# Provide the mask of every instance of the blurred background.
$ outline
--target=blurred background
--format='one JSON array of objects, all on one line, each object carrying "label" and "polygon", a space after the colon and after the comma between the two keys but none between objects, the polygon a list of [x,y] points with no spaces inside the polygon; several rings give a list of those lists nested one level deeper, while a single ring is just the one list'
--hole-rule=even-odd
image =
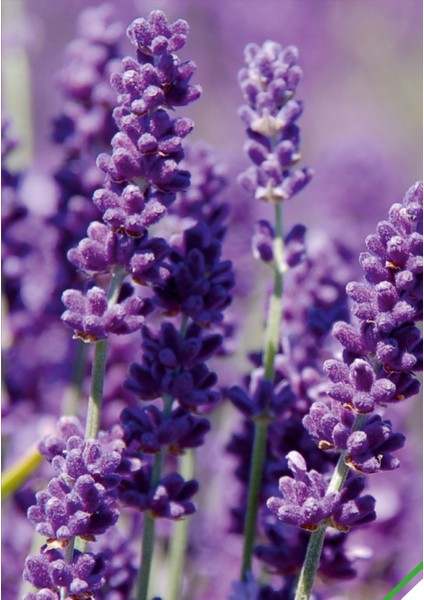
[{"label": "blurred background", "polygon": [[[229,187],[226,196],[234,210],[227,249],[235,265],[240,293],[235,305],[257,309],[264,297],[252,273],[250,247],[251,225],[257,218],[267,218],[270,208],[263,203],[255,204],[237,185],[237,175],[249,165],[243,153],[245,133],[236,111],[243,102],[236,77],[244,61],[243,50],[248,42],[262,43],[267,39],[298,47],[304,76],[297,95],[306,106],[299,122],[302,133],[302,166],[312,167],[316,173],[310,185],[284,208],[287,228],[300,221],[308,226],[310,239],[341,237],[354,255],[365,249],[364,240],[394,201],[399,203],[408,187],[422,177],[422,0],[162,0],[116,0],[117,18],[125,28],[136,16],[146,16],[152,8],[164,9],[169,21],[184,17],[190,24],[190,37],[180,56],[194,60],[199,68],[193,80],[202,85],[203,95],[197,103],[180,112],[196,121],[190,141],[201,140],[209,144],[228,173]],[[2,0],[2,109],[19,144],[8,160],[8,166],[15,171],[31,170],[32,175],[24,190],[25,201],[35,213],[47,215],[56,201],[58,190],[51,176],[64,160],[60,147],[51,143],[52,119],[60,113],[63,99],[57,75],[65,63],[65,48],[77,34],[77,22],[83,8],[105,4],[100,0]],[[389,551],[397,567],[384,584],[386,560],[357,561],[361,575],[356,591],[337,584],[325,598],[377,600],[421,561],[421,464],[422,448],[421,403],[414,398],[391,414],[392,420],[409,428],[408,444],[400,457],[403,468],[395,474],[379,475],[373,485],[380,504],[380,520],[373,530],[376,549],[392,538],[393,544]],[[237,576],[238,541],[229,541],[228,546],[218,559],[205,542],[202,561],[216,562],[211,572],[222,579],[222,590]],[[35,434],[13,438],[17,415],[25,422],[25,410],[13,411],[6,385],[5,435],[14,458],[17,449],[33,442]],[[240,366],[245,364],[240,356],[253,348],[263,323],[252,317],[239,344]],[[352,534],[352,554],[366,558],[367,531]],[[122,53],[133,53],[129,43],[123,39]],[[12,583],[7,598],[18,597]],[[352,263],[352,277],[360,273],[359,267]],[[222,443],[232,426],[227,424]],[[209,509],[216,519],[216,505]],[[207,598],[199,593],[196,600]],[[23,524],[22,535],[28,535]]]}]

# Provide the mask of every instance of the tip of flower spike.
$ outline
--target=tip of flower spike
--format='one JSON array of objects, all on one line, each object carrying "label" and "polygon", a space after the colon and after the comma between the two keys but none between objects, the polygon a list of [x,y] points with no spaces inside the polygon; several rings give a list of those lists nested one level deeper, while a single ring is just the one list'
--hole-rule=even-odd
[{"label": "tip of flower spike", "polygon": [[138,50],[143,54],[150,56],[158,56],[163,54],[175,52],[184,46],[187,36],[189,27],[187,22],[181,19],[169,24],[165,15],[161,10],[153,10],[149,15],[147,19],[139,18],[134,20],[127,30],[127,35],[132,43],[137,46]]}]

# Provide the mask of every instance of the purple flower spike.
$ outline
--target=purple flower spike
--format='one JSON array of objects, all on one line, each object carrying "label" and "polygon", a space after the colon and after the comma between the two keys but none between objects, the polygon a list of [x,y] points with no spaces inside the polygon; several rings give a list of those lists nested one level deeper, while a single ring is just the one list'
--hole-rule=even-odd
[{"label": "purple flower spike", "polygon": [[254,194],[256,198],[275,203],[289,199],[307,185],[313,174],[311,169],[292,169],[300,157],[299,147],[300,143],[299,129],[295,123],[302,112],[302,103],[293,98],[302,75],[301,70],[297,64],[297,49],[291,46],[284,48],[276,42],[266,41],[261,48],[254,44],[247,45],[245,52],[246,67],[239,72],[240,85],[247,104],[240,109],[240,115],[247,128],[249,138],[245,149],[255,166],[249,169],[241,175],[240,182],[249,192]]},{"label": "purple flower spike", "polygon": [[340,494],[336,492],[326,495],[327,483],[322,475],[313,470],[308,472],[304,458],[298,452],[292,451],[287,456],[289,467],[293,474],[294,479],[286,476],[279,479],[279,489],[284,498],[272,497],[267,500],[267,507],[286,523],[300,527],[309,531],[315,531],[321,522],[331,516],[339,504]]},{"label": "purple flower spike", "polygon": [[64,292],[62,299],[67,309],[62,315],[62,319],[66,325],[74,329],[74,337],[81,339],[86,342],[94,342],[98,340],[107,338],[109,333],[124,334],[136,331],[141,328],[144,322],[144,316],[151,307],[140,298],[135,296],[130,297],[117,304],[109,305],[105,291],[98,287],[93,287],[85,294],[77,290],[68,290]]}]

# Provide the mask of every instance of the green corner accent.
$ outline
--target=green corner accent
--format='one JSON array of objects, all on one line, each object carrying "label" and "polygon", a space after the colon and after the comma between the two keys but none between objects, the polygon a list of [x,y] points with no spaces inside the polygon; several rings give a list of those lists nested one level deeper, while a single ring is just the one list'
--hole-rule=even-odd
[{"label": "green corner accent", "polygon": [[416,566],[404,579],[383,598],[383,600],[390,600],[416,576],[419,572],[423,570],[423,562],[422,562]]}]

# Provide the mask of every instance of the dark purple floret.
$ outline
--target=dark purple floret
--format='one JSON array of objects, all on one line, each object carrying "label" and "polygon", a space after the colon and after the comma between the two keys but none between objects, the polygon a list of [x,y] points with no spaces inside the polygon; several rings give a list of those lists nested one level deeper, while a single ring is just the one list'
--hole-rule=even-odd
[{"label": "dark purple floret", "polygon": [[205,434],[209,431],[210,425],[207,419],[196,417],[182,408],[176,408],[166,420],[157,407],[152,405],[144,408],[125,408],[120,417],[125,434],[124,438],[129,448],[134,448],[147,453],[155,453],[160,451],[163,446],[167,447],[168,453],[175,454],[180,454],[187,448],[197,447],[203,444]]},{"label": "dark purple floret", "polygon": [[220,240],[215,238],[211,229],[205,222],[201,222],[184,232],[183,248],[172,247],[169,257],[169,261],[164,265],[169,271],[169,275],[162,285],[155,287],[156,301],[159,306],[172,314],[178,312],[188,316],[194,321],[203,326],[208,326],[212,323],[220,322],[223,318],[222,311],[230,304],[232,299],[230,293],[234,285],[234,278],[231,261],[221,259],[222,246]]},{"label": "dark purple floret", "polygon": [[[279,521],[275,523],[267,523],[264,528],[267,541],[267,545],[258,545],[255,550],[255,555],[262,561],[271,568],[273,573],[282,575],[289,579],[291,575],[300,571],[303,563],[310,535],[308,531],[288,526],[284,522]],[[324,543],[319,569],[319,573],[328,577],[347,580],[355,577],[356,572],[346,554],[345,544],[347,536],[333,530],[327,533]]]},{"label": "dark purple floret", "polygon": [[377,472],[381,470],[392,470],[398,468],[400,464],[398,459],[392,456],[392,452],[397,450],[403,447],[407,437],[400,433],[393,433],[391,421],[383,421],[379,415],[373,415],[366,420],[361,431],[355,431],[349,437],[346,444],[347,454],[345,460],[350,467],[362,473],[367,474]]},{"label": "dark purple floret", "polygon": [[[265,220],[261,220],[256,225],[254,234],[252,238],[252,244],[253,254],[255,258],[259,258],[266,263],[273,263],[276,259],[273,246],[275,235],[274,229],[269,222]],[[296,225],[291,230],[284,238],[284,261],[285,265],[279,265],[279,268],[292,268],[298,265],[303,259],[305,255],[305,239],[306,227],[302,225]]]},{"label": "dark purple floret", "polygon": [[143,361],[141,365],[133,363],[130,367],[130,377],[126,382],[126,386],[135,392],[144,400],[152,399],[166,394],[178,400],[180,405],[190,411],[196,411],[198,406],[214,404],[218,399],[218,393],[210,389],[216,382],[216,375],[208,369],[204,361],[214,355],[218,350],[222,342],[222,337],[216,334],[203,337],[201,328],[193,323],[188,327],[185,336],[181,335],[171,323],[164,323],[157,338],[145,327],[143,331]]},{"label": "dark purple floret", "polygon": [[185,481],[178,473],[173,473],[163,478],[155,489],[150,493],[149,504],[149,508],[155,516],[171,519],[177,519],[194,513],[196,509],[195,504],[191,503],[191,498],[198,490],[199,486],[196,480]]},{"label": "dark purple floret", "polygon": [[124,459],[124,464],[121,471],[120,498],[123,503],[141,511],[150,510],[155,517],[161,517],[171,519],[176,519],[195,512],[195,506],[191,501],[191,497],[198,491],[198,483],[194,480],[185,481],[178,473],[172,473],[162,478],[157,485],[151,488],[151,477],[152,469],[150,464],[141,459],[139,453],[129,451]]},{"label": "dark purple floret", "polygon": [[264,368],[260,367],[252,371],[249,380],[249,386],[248,393],[243,390],[240,386],[234,386],[225,392],[233,403],[245,416],[252,417],[256,415],[267,414],[275,416],[279,415],[285,410],[293,405],[295,397],[288,381],[284,377],[275,383],[270,382],[264,378]]},{"label": "dark purple floret", "polygon": [[375,506],[376,500],[371,495],[360,496],[365,487],[366,477],[359,477],[353,476],[348,478],[343,488],[340,493],[340,498],[338,506],[333,514],[331,522],[333,526],[342,531],[348,531],[350,527],[369,523],[376,518]]}]

